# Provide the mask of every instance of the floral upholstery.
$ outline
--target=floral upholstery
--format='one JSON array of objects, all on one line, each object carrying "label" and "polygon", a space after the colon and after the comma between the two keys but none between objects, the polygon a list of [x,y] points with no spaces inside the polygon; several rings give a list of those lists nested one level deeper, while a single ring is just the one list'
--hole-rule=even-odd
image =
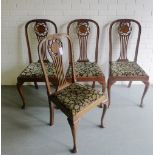
[{"label": "floral upholstery", "polygon": [[[97,64],[93,62],[94,63],[90,62],[75,62],[75,71],[76,77],[92,77],[99,76],[103,76],[103,74],[100,68]],[[67,71],[66,77],[71,77],[72,75],[72,66],[70,65]]]},{"label": "floral upholstery", "polygon": [[[22,71],[22,72],[18,77],[18,79],[24,78],[29,79],[27,78],[32,79],[38,78],[40,79],[44,78],[44,76],[42,71],[41,64],[39,62],[34,62],[30,64]],[[53,64],[51,63],[45,63],[45,66],[47,70],[47,72],[49,76],[49,77],[53,77],[55,73],[54,70]]]},{"label": "floral upholstery", "polygon": [[79,112],[85,108],[89,105],[94,101],[95,101],[104,95],[102,94],[104,93],[95,90],[90,87],[75,83],[72,84],[56,94],[51,96],[51,99],[56,105],[57,103],[63,105],[66,110],[70,114],[73,116],[74,116]]},{"label": "floral upholstery", "polygon": [[133,77],[138,76],[147,76],[144,70],[135,62],[112,62],[110,65],[110,72],[111,76],[116,77],[116,76],[119,77],[125,77],[129,76]]}]

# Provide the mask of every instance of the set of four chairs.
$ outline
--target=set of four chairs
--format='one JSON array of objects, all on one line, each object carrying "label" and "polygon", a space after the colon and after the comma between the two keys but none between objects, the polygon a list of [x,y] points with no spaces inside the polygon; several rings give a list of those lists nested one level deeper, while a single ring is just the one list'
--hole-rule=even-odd
[{"label": "set of four chairs", "polygon": [[[108,92],[108,99],[105,92],[106,90],[106,82],[105,77],[101,69],[98,64],[98,56],[99,30],[99,25],[94,20],[88,19],[77,19],[70,22],[67,27],[67,34],[63,34],[57,33],[57,26],[53,21],[45,19],[36,19],[28,22],[25,26],[25,32],[28,50],[29,60],[29,64],[21,73],[17,78],[17,88],[22,99],[23,104],[22,107],[24,110],[25,106],[25,100],[23,95],[22,88],[24,82],[34,82],[35,88],[38,89],[38,85],[37,82],[46,82],[47,94],[49,103],[50,115],[50,125],[54,125],[54,107],[56,106],[67,116],[69,124],[71,128],[73,139],[73,147],[72,152],[77,152],[76,139],[76,131],[79,120],[85,113],[89,111],[95,107],[100,105],[103,109],[101,120],[101,127],[103,127],[103,119],[108,106],[110,105],[110,89],[112,85],[117,81],[129,81],[129,88],[132,81],[141,81],[145,84],[145,88],[142,97],[140,105],[141,107],[143,104],[143,99],[147,91],[149,84],[149,77],[141,67],[137,63],[138,50],[139,46],[141,31],[141,26],[138,21],[131,19],[121,19],[113,21],[110,25],[109,32],[109,76],[107,84]],[[128,43],[132,30],[133,24],[136,24],[138,28],[138,35],[136,43],[136,47],[134,59],[133,61],[129,61],[127,55],[127,51]],[[38,52],[39,58],[37,62],[33,62],[28,29],[30,26],[33,27],[34,32],[38,41]],[[95,58],[94,62],[89,61],[88,56],[87,49],[89,36],[92,29],[93,29],[92,25],[96,26],[95,51]],[[113,44],[112,33],[113,31],[117,32],[119,37],[120,43],[120,55],[118,59],[114,61],[112,59]],[[75,32],[79,41],[79,54],[80,52],[79,59],[75,61],[71,36],[72,32]],[[68,68],[65,74],[64,70],[63,55],[67,55],[66,51],[68,51],[68,57],[69,61]],[[95,90],[95,81],[102,85],[102,91]],[[78,82],[84,82],[82,81],[92,82],[92,88],[88,86],[77,83]],[[54,33],[49,36],[49,31],[51,27],[54,29]],[[65,38],[67,41],[67,49],[63,49],[65,43],[66,45]],[[55,87],[55,92],[52,91],[51,87]],[[75,28],[75,31],[71,32],[72,27]]]}]

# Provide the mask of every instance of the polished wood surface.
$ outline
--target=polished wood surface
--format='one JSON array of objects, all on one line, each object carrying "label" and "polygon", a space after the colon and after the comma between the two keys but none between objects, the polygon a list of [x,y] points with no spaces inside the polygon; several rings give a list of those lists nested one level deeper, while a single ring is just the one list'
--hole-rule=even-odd
[{"label": "polished wood surface", "polygon": [[[32,28],[32,30],[36,37],[37,41],[36,50],[38,45],[49,33],[49,29],[50,31],[51,29],[55,32],[53,33],[57,33],[57,28],[56,24],[52,21],[47,19],[34,19],[29,21],[28,21],[25,26],[25,34],[27,46],[28,52],[29,61],[29,65],[34,62],[33,58],[32,57],[32,53],[30,44],[31,33],[29,32],[29,28]],[[33,77],[35,78],[32,78],[25,76],[20,77],[19,75],[17,78],[17,89],[21,97],[23,105],[22,104],[22,109],[24,109],[26,104],[23,91],[23,84],[26,82],[34,82],[35,88],[38,89],[38,85],[37,82],[44,82],[44,76],[40,77],[35,76],[35,73],[33,73]],[[47,58],[45,50],[45,44],[42,48],[42,54],[45,62],[50,63],[48,59]],[[51,78],[50,81],[51,81],[55,80]],[[38,63],[39,61],[39,56],[38,58]]]},{"label": "polished wood surface", "polygon": [[[50,125],[54,125],[54,108],[53,104],[57,106],[67,117],[67,119],[71,129],[73,140],[73,148],[70,152],[75,153],[77,152],[77,145],[76,138],[77,140],[76,134],[77,130],[77,126],[80,119],[85,113],[100,105],[102,101],[104,103],[103,110],[101,118],[101,125],[99,126],[103,127],[103,120],[107,107],[107,99],[105,95],[97,99],[91,103],[82,110],[75,115],[72,114],[68,112],[66,107],[64,106],[63,101],[59,102],[55,101],[54,99],[52,100],[53,97],[55,97],[65,90],[64,89],[69,87],[76,83],[75,69],[74,64],[74,55],[72,51],[72,43],[70,37],[66,34],[55,34],[47,36],[45,39],[43,39],[39,45],[39,56],[42,68],[44,74],[47,91],[50,107],[50,121],[51,119]],[[51,92],[51,87],[47,72],[46,71],[45,66],[41,52],[42,47],[45,43],[47,47],[47,51],[51,57],[56,71],[55,78],[57,82],[57,88],[55,92]],[[69,83],[65,78],[65,76],[63,68],[63,59],[60,50],[62,47],[64,39],[66,39],[69,45],[68,47],[70,48],[69,52],[70,57],[70,61],[68,61],[72,66],[72,79]],[[72,95],[71,93],[75,93],[70,91],[70,97]],[[84,102],[80,100],[81,104],[82,103]],[[63,52],[65,53],[64,49]],[[93,89],[90,90],[94,91]],[[82,91],[81,94],[83,93]]]},{"label": "polished wood surface", "polygon": [[[111,69],[110,67],[113,60],[112,59],[112,55],[114,52],[112,48],[113,48],[112,36],[113,38],[114,34],[112,33],[117,33],[119,35],[120,45],[120,55],[118,59],[115,61],[120,62],[133,62],[137,63],[138,51],[140,42],[141,30],[141,26],[139,22],[133,19],[119,19],[114,21],[110,24],[109,31],[109,70],[108,87],[109,105],[110,107],[110,90],[112,85],[117,81],[129,81],[129,83],[128,87],[130,87],[133,80],[134,81],[142,81],[145,85],[144,91],[141,100],[140,105],[142,108],[143,104],[143,100],[146,93],[148,89],[149,85],[149,77],[147,74],[144,76],[129,76],[123,77],[125,76],[119,77],[121,76],[115,76],[115,77],[111,75]],[[137,26],[138,30],[136,42],[136,46],[135,51],[134,60],[129,60],[127,56],[128,48],[128,42],[130,38],[132,32],[132,25]],[[116,31],[114,32],[113,31],[114,27]]]},{"label": "polished wood surface", "polygon": [[[100,31],[99,26],[97,22],[91,19],[76,19],[69,22],[69,23],[67,27],[67,34],[69,35],[74,33],[78,36],[79,44],[80,53],[79,57],[77,61],[80,62],[89,62],[87,55],[88,50],[87,49],[88,45],[88,41],[89,35],[91,31],[91,30],[96,29],[96,31],[95,38],[96,36],[95,43],[95,48],[94,55],[95,53],[95,58],[94,62],[97,63],[98,63],[98,53],[99,35]],[[95,82],[97,82],[102,85],[102,91],[105,92],[106,86],[105,78],[104,74],[100,76],[95,76],[81,77],[77,77],[77,81],[81,82],[86,81],[93,82],[92,88],[93,87],[94,89],[95,85]],[[71,32],[71,29],[73,25],[75,25],[76,23],[76,30],[73,31],[75,32]],[[91,24],[91,28],[90,26]],[[69,78],[68,80],[70,80]]]}]

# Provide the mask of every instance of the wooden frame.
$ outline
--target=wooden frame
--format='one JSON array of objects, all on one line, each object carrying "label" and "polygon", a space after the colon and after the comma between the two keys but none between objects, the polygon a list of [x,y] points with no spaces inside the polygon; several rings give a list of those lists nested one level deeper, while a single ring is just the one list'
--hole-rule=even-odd
[{"label": "wooden frame", "polygon": [[[79,41],[80,51],[80,56],[77,62],[89,62],[89,59],[87,57],[87,41],[89,36],[90,30],[89,24],[92,23],[96,29],[96,39],[95,56],[95,62],[97,65],[98,59],[98,49],[99,37],[100,29],[99,31],[99,26],[97,22],[91,19],[76,19],[69,22],[69,23],[67,27],[67,34],[70,35],[70,29],[72,25],[76,23],[77,25],[77,33]],[[99,76],[95,76],[81,77],[76,77],[79,82],[87,81],[92,81],[93,83],[92,87],[94,88],[95,86],[95,82],[99,82],[102,86],[102,91],[105,92],[106,84],[105,80],[105,76],[103,75]],[[69,81],[69,78],[68,79]]]},{"label": "wooden frame", "polygon": [[[55,34],[47,36],[47,38],[43,39],[39,45],[39,56],[41,63],[42,68],[45,78],[46,85],[47,89],[48,98],[50,105],[50,115],[51,125],[55,124],[54,123],[54,107],[53,103],[60,108],[60,109],[67,117],[68,122],[70,126],[73,138],[73,150],[72,148],[71,152],[76,153],[77,151],[76,137],[77,127],[79,120],[84,114],[94,108],[102,102],[104,103],[102,115],[101,120],[101,126],[103,129],[103,120],[107,107],[107,99],[104,95],[98,99],[94,101],[88,106],[79,112],[75,115],[73,115],[67,111],[67,110],[64,105],[60,102],[55,101],[53,98],[55,97],[66,88],[70,87],[71,85],[76,83],[75,69],[74,64],[74,58],[72,50],[72,43],[70,37],[66,34]],[[54,66],[55,66],[56,73],[55,77],[57,82],[57,87],[56,92],[52,93],[51,88],[50,81],[46,72],[44,63],[43,58],[41,53],[42,45],[45,43],[47,47],[47,50],[53,61]],[[62,48],[62,41],[60,41],[64,38],[66,38],[68,41],[68,47],[71,49],[69,50],[70,56],[70,62],[69,62],[72,66],[72,78],[70,82],[67,82],[63,69],[62,56],[60,52],[60,48]]]},{"label": "wooden frame", "polygon": [[[54,32],[57,33],[57,28],[56,24],[52,21],[47,19],[35,19],[28,21],[25,26],[25,34],[28,51],[29,63],[30,66],[33,63],[32,54],[30,46],[29,34],[28,29],[31,24],[35,27],[33,27],[34,32],[36,35],[38,42],[38,44],[42,40],[48,35],[48,31],[50,27],[49,28],[48,24],[54,28]],[[22,85],[23,87],[24,82],[34,82],[35,88],[38,89],[37,81],[38,82],[44,82],[44,76],[40,77],[37,77],[31,78],[24,76],[26,77],[20,77],[20,74],[17,78],[17,82],[16,86],[22,100],[23,106],[22,104],[22,109],[26,108],[25,107],[25,100],[24,95],[22,89]],[[45,49],[43,47],[42,49],[42,53],[44,56],[44,60],[45,62],[50,63],[47,58],[46,55],[44,55],[45,52],[44,53]],[[50,81],[53,82],[53,78],[51,78]],[[38,61],[39,63],[39,60]]]},{"label": "wooden frame", "polygon": [[113,84],[117,81],[129,81],[129,83],[128,87],[130,87],[133,80],[134,81],[142,81],[145,85],[144,91],[141,100],[140,107],[144,106],[143,105],[143,100],[146,93],[148,89],[149,85],[149,77],[147,74],[144,76],[125,76],[127,77],[121,76],[115,76],[115,77],[111,75],[111,69],[110,67],[112,63],[112,31],[113,27],[117,24],[119,24],[118,31],[120,38],[120,47],[122,47],[121,51],[120,52],[120,56],[117,61],[117,62],[121,61],[130,62],[127,57],[128,39],[129,41],[130,34],[132,30],[131,24],[136,24],[138,28],[138,34],[136,44],[135,54],[133,62],[135,62],[137,65],[137,59],[139,46],[141,33],[141,26],[139,22],[133,19],[119,19],[114,21],[110,24],[109,31],[109,70],[108,87],[109,105],[110,107],[110,91],[112,84]]}]

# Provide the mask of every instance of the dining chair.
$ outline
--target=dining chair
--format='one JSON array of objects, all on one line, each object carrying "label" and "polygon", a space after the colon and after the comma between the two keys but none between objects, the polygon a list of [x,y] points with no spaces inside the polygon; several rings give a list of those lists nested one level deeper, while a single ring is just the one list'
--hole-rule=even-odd
[{"label": "dining chair", "polygon": [[[73,149],[70,151],[74,153],[77,152],[76,135],[77,126],[80,118],[86,113],[94,108],[102,102],[104,105],[101,120],[101,125],[99,126],[103,127],[103,118],[105,114],[107,107],[107,99],[104,93],[96,90],[90,87],[80,84],[76,82],[76,71],[74,67],[74,58],[72,50],[72,43],[70,37],[66,34],[54,34],[48,36],[40,42],[39,47],[39,55],[43,72],[45,77],[45,81],[48,94],[48,98],[50,105],[50,115],[52,122],[52,126],[54,123],[54,105],[56,105],[67,117],[68,122],[70,126],[73,138]],[[51,56],[55,70],[55,80],[57,84],[57,87],[55,92],[53,92],[51,87],[49,78],[43,58],[41,54],[41,50],[43,45],[46,45],[47,49],[47,53]],[[72,78],[70,82],[67,81],[65,74],[65,67],[67,63],[72,66],[71,74],[71,78]],[[68,51],[68,47],[69,49],[70,57],[70,61],[66,58]],[[68,62],[65,61],[68,60]]]},{"label": "dining chair", "polygon": [[[110,107],[110,91],[112,84],[113,84],[117,81],[129,81],[128,87],[130,87],[133,80],[134,81],[142,81],[145,85],[144,91],[141,99],[140,106],[141,108],[143,105],[143,100],[149,86],[149,77],[139,64],[137,62],[138,52],[140,40],[141,32],[141,26],[139,22],[133,19],[119,19],[114,21],[110,24],[109,33],[109,70],[108,87],[109,105]],[[135,49],[133,51],[133,46],[130,50],[131,45],[129,45],[129,43],[135,45]],[[117,58],[119,59],[116,59],[117,52],[119,53],[118,57]],[[131,51],[130,52],[130,53],[127,52]]]},{"label": "dining chair", "polygon": [[[73,36],[77,38],[79,43],[79,56],[78,61],[77,59],[75,63],[76,77],[77,81],[82,82],[86,81],[89,82],[93,82],[92,88],[93,87],[94,89],[95,85],[95,82],[97,82],[102,85],[102,91],[105,92],[106,85],[105,78],[105,77],[101,69],[98,64],[98,52],[99,34],[100,32],[98,23],[95,21],[91,19],[77,19],[70,21],[67,27],[67,34],[71,36]],[[72,66],[70,65],[67,72],[66,76],[67,80],[70,80],[71,78],[71,74]],[[89,54],[94,55],[94,56],[93,60],[90,61],[88,57]],[[95,47],[92,47],[92,42],[93,42]],[[88,48],[89,44],[90,46],[89,51]]]},{"label": "dining chair", "polygon": [[[44,78],[40,63],[38,55],[38,45],[48,34],[53,33],[57,33],[57,28],[56,24],[52,21],[47,19],[35,19],[28,21],[25,26],[25,32],[27,47],[28,51],[29,63],[23,70],[19,75],[17,78],[17,89],[19,93],[22,100],[22,109],[26,108],[25,107],[25,100],[23,92],[22,87],[25,82],[34,82],[35,88],[38,89],[38,85],[37,82],[43,82],[45,81]],[[51,82],[53,82],[53,73],[54,75],[53,65],[48,59],[45,52],[45,47],[42,48],[42,53],[46,67],[47,68],[50,81]],[[37,55],[37,59],[35,62],[35,55]]]}]

